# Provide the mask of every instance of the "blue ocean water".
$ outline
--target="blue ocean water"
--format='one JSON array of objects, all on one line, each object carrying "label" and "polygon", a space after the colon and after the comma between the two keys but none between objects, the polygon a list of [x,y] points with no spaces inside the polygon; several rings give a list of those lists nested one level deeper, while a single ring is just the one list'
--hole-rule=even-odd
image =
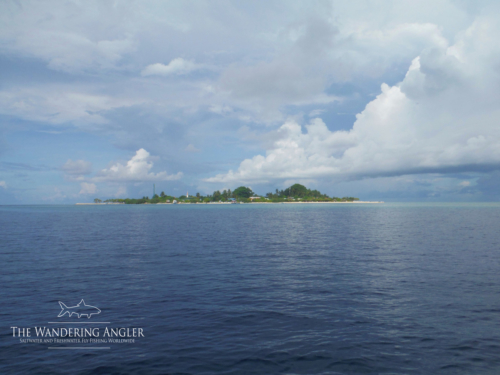
[{"label": "blue ocean water", "polygon": [[[197,205],[57,206],[0,206],[0,374],[413,374],[496,374],[500,372],[500,204],[482,204]],[[51,350],[57,344],[21,343],[10,327],[46,326],[57,320],[69,321],[110,322],[109,326],[143,327],[145,336],[132,343],[108,344],[109,349]],[[101,314],[90,318],[58,317],[60,300],[70,306],[82,300],[101,309]]]}]

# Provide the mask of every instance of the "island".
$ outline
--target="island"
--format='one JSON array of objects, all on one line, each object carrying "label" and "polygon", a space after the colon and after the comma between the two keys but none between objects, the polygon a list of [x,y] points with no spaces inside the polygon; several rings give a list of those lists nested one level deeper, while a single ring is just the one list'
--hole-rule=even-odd
[{"label": "island", "polygon": [[260,196],[254,193],[249,187],[241,186],[232,191],[230,189],[221,191],[217,190],[213,194],[204,196],[199,193],[192,195],[187,194],[177,197],[165,194],[162,190],[161,195],[153,194],[152,198],[145,196],[141,198],[107,199],[103,201],[98,198],[94,199],[94,203],[77,203],[77,205],[100,204],[100,205],[113,204],[223,204],[246,203],[350,203],[384,203],[380,201],[361,201],[355,197],[331,197],[316,190],[312,190],[300,184],[295,184],[283,190],[276,189],[274,193],[270,192],[264,196]]}]

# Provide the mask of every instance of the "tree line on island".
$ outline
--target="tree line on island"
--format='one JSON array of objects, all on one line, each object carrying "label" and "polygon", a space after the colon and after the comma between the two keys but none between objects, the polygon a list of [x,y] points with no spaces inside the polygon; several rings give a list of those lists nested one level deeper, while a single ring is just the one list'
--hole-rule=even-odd
[{"label": "tree line on island", "polygon": [[[350,202],[359,200],[359,198],[351,197],[331,197],[316,190],[311,190],[300,184],[295,184],[283,190],[276,189],[274,193],[270,192],[263,196],[256,195],[249,187],[241,186],[232,191],[230,189],[222,191],[218,190],[211,194],[203,196],[198,193],[192,196],[184,196],[176,197],[165,194],[162,190],[160,195],[156,194],[151,198],[145,196],[138,199],[124,198],[126,199],[108,199],[103,202],[108,203],[141,204],[174,203],[174,201],[180,203],[199,203],[222,202],[234,201],[247,203],[248,202],[273,202],[277,203],[291,201],[314,202]],[[102,203],[102,200],[95,198],[94,203]]]}]

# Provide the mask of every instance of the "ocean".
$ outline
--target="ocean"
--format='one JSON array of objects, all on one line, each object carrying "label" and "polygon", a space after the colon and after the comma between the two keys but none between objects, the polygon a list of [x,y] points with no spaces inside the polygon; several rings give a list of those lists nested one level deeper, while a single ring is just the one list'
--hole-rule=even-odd
[{"label": "ocean", "polygon": [[[385,204],[163,205],[52,206],[0,206],[0,374],[500,374],[500,203],[440,204]],[[57,315],[64,311],[59,302],[76,309],[89,305],[100,312],[89,316]],[[60,336],[36,336],[36,327],[58,328]],[[94,335],[75,338],[74,328],[88,328]],[[127,329],[142,329],[143,336],[119,336]],[[73,337],[63,334],[63,329],[73,328]],[[104,334],[114,329],[114,341]]]}]

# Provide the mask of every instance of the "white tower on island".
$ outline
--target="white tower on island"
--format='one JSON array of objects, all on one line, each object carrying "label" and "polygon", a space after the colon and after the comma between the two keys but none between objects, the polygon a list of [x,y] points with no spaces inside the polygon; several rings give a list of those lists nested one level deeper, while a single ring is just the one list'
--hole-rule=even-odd
[{"label": "white tower on island", "polygon": [[186,197],[187,199],[189,196],[188,192],[187,190]]}]

